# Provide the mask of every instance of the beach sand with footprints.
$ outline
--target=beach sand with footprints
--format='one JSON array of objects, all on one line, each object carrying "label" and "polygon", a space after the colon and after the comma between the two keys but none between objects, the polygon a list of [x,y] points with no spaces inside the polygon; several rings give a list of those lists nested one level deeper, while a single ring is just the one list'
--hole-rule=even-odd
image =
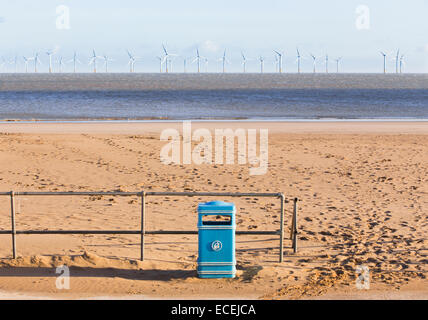
[{"label": "beach sand with footprints", "polygon": [[[165,165],[160,162],[160,150],[166,144],[158,138],[161,130],[170,127],[180,129],[181,123],[0,123],[0,191],[201,191],[224,192],[283,192],[286,197],[286,234],[284,263],[278,263],[278,236],[236,236],[237,275],[235,279],[199,279],[196,273],[197,235],[146,235],[145,261],[139,261],[140,237],[131,235],[17,235],[18,259],[12,260],[11,235],[0,235],[0,298],[15,297],[85,298],[104,297],[135,298],[250,298],[259,299],[356,298],[360,299],[383,298],[428,298],[428,209],[428,122],[377,122],[220,122],[196,122],[193,127],[218,128],[269,128],[269,167],[266,175],[250,176],[248,165]],[[18,230],[38,229],[127,229],[138,230],[140,226],[140,203],[138,197],[35,197],[24,196],[16,198],[16,226]],[[146,230],[196,230],[198,202],[212,200],[207,198],[154,197],[147,200]],[[237,205],[237,230],[278,230],[280,208],[277,199],[257,198],[222,198]],[[293,197],[298,197],[298,223],[299,235],[298,252],[293,254],[288,237]],[[57,289],[55,267],[65,265],[70,267],[70,290]],[[0,200],[0,230],[10,230],[10,199],[4,195]],[[356,287],[356,267],[366,265],[370,272],[370,289],[360,290]]]}]

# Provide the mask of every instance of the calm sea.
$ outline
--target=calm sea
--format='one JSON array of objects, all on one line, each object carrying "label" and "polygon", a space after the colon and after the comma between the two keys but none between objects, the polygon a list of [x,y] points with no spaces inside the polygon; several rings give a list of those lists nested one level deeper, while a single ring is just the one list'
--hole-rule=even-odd
[{"label": "calm sea", "polygon": [[118,119],[122,120],[167,119],[254,119],[264,120],[309,119],[428,119],[428,75],[424,74],[242,74],[103,74],[0,74],[0,119],[39,120],[63,120]]}]

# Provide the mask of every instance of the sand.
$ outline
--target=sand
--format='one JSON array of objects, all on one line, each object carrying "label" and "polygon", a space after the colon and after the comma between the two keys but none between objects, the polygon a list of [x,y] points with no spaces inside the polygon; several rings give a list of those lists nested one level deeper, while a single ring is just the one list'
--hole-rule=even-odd
[{"label": "sand", "polygon": [[[166,144],[158,139],[163,128],[180,128],[182,124],[176,122],[130,123],[0,123],[0,191],[208,191],[253,192],[284,192],[288,200],[299,197],[299,251],[294,255],[287,236],[284,263],[278,263],[278,236],[237,236],[237,279],[200,280],[196,275],[197,235],[146,235],[146,258],[144,262],[139,261],[140,247],[139,236],[106,235],[17,235],[18,260],[11,260],[11,240],[9,235],[0,235],[0,298],[34,299],[39,298],[90,298],[151,299],[174,298],[315,299],[428,299],[427,265],[428,145],[428,122],[246,122],[193,122],[193,128],[269,128],[269,169],[265,175],[250,176],[248,165],[165,165],[160,162],[160,150]],[[40,229],[140,229],[140,206],[137,198],[103,197],[27,197],[16,199],[17,230]],[[149,198],[146,226],[147,230],[196,230],[196,204],[209,198]],[[279,207],[277,199],[224,199],[237,203],[237,230],[276,230],[279,223]],[[357,265],[366,265],[370,271],[370,290],[361,290],[356,288],[356,269]],[[0,230],[10,230],[9,197],[1,196],[0,201]],[[70,266],[70,289],[57,289],[56,266]],[[286,236],[290,225],[292,202],[286,204]]]}]

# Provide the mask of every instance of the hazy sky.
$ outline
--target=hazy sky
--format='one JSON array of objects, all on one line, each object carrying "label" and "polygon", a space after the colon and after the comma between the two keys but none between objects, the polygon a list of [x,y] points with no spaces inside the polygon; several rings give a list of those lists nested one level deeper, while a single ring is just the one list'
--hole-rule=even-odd
[{"label": "hazy sky", "polygon": [[[22,55],[33,56],[36,51],[40,52],[42,63],[40,70],[47,71],[47,61],[46,50],[58,48],[56,59],[61,55],[69,60],[76,49],[82,64],[78,66],[81,71],[91,71],[87,61],[94,47],[98,55],[106,54],[112,57],[111,71],[127,71],[127,61],[126,48],[143,59],[135,65],[136,71],[158,71],[157,56],[162,54],[162,42],[166,45],[170,52],[186,57],[194,57],[197,46],[209,60],[208,71],[215,72],[221,70],[221,63],[217,61],[222,55],[225,47],[231,64],[227,66],[229,71],[242,71],[241,50],[252,60],[247,63],[247,70],[256,72],[260,69],[256,59],[260,54],[266,58],[265,71],[274,71],[274,50],[285,51],[284,67],[286,71],[296,72],[296,46],[300,49],[303,56],[302,69],[306,72],[312,71],[312,62],[309,57],[309,52],[319,57],[317,68],[320,72],[325,70],[323,59],[327,53],[330,57],[330,70],[335,71],[334,58],[343,56],[342,71],[355,72],[381,72],[383,62],[379,49],[391,54],[388,60],[388,71],[394,71],[393,56],[398,47],[405,56],[405,72],[428,72],[428,0],[412,0],[404,2],[397,0],[346,0],[302,0],[298,1],[276,0],[253,1],[235,0],[198,1],[194,0],[165,0],[161,1],[115,0],[46,0],[40,1],[28,0],[2,1],[0,7],[0,55],[10,60],[14,55],[19,55],[19,71],[23,70]],[[69,7],[69,29],[58,29],[57,22],[62,13],[57,13],[57,7],[62,5]],[[183,71],[183,58],[177,57],[174,63],[174,71]],[[187,71],[194,71],[197,65],[189,63]],[[365,6],[363,12],[356,9],[361,6]],[[6,65],[7,69],[12,69],[12,65]]]}]

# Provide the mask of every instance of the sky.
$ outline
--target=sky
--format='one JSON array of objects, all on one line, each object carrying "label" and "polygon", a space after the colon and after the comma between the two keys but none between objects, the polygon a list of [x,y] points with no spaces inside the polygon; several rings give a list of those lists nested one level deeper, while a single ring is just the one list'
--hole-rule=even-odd
[{"label": "sky", "polygon": [[[302,0],[296,1],[280,0],[248,1],[238,0],[220,0],[212,1],[180,0],[147,1],[141,0],[45,0],[41,1],[27,0],[5,1],[0,2],[0,56],[9,62],[14,56],[18,57],[18,71],[24,72],[24,62],[22,56],[31,57],[39,51],[41,63],[39,70],[46,73],[48,66],[47,50],[56,50],[54,70],[58,71],[58,59],[61,55],[66,61],[71,59],[75,50],[81,63],[78,67],[79,71],[90,72],[89,58],[94,48],[98,56],[105,55],[111,57],[110,71],[125,72],[129,70],[126,50],[141,58],[135,65],[135,72],[157,72],[160,66],[156,57],[163,54],[162,43],[166,46],[169,52],[177,54],[173,63],[173,72],[183,72],[183,57],[188,58],[187,72],[196,71],[196,64],[191,62],[198,47],[202,56],[208,58],[208,65],[203,64],[202,71],[221,72],[221,58],[225,49],[230,64],[225,65],[228,72],[242,72],[242,51],[247,58],[247,72],[259,72],[260,65],[257,59],[261,54],[265,59],[265,72],[275,72],[274,50],[285,53],[283,65],[285,72],[296,72],[296,46],[302,54],[302,72],[311,72],[313,67],[311,53],[317,57],[317,72],[325,72],[325,55],[329,56],[329,70],[336,71],[335,58],[342,57],[340,68],[342,72],[383,72],[383,59],[379,51],[388,53],[387,66],[388,72],[395,71],[394,57],[397,50],[404,55],[404,72],[428,72],[428,0],[412,0],[404,2],[397,0],[322,0]],[[7,63],[2,66],[1,72],[14,70],[14,65]],[[72,67],[70,63],[63,67],[63,71],[70,71]],[[99,72],[104,64],[99,60]],[[31,61],[28,68],[33,69]]]}]

